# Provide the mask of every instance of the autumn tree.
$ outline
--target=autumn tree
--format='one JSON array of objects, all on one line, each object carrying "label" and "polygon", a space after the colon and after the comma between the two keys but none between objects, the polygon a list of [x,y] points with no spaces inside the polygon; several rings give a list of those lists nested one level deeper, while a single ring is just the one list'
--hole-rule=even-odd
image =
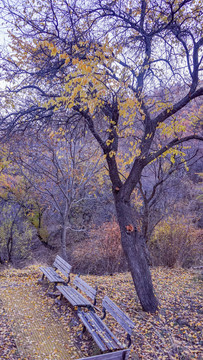
[{"label": "autumn tree", "polygon": [[[160,157],[155,161],[153,162],[143,171],[142,176],[137,187],[138,187],[142,205],[139,212],[140,220],[142,229],[142,233],[147,243],[149,244],[152,232],[159,222],[167,217],[168,213],[172,212],[172,209],[180,198],[186,198],[188,195],[188,190],[185,185],[185,182],[190,182],[189,172],[191,176],[195,172],[194,168],[201,166],[202,158],[202,149],[197,147],[192,145],[188,146],[182,145],[179,149],[179,154],[177,154],[172,158],[170,153],[164,157]],[[159,139],[159,144],[161,143],[161,139]]]},{"label": "autumn tree", "polygon": [[[24,130],[29,124],[39,130],[54,119],[56,112],[60,123],[60,111],[66,114],[65,126],[72,127],[82,123],[83,128],[91,132],[106,159],[121,235],[122,246],[127,259],[137,293],[144,311],[155,312],[158,307],[158,300],[154,294],[145,248],[145,239],[137,231],[131,204],[132,195],[141,178],[142,172],[153,161],[167,154],[173,159],[178,154],[184,158],[183,154],[179,153],[179,145],[186,141],[202,139],[193,126],[195,119],[189,114],[185,117],[184,109],[189,103],[194,102],[203,95],[203,90],[201,77],[203,40],[202,33],[202,8],[200,2],[196,0],[131,1],[117,0],[111,2],[103,0],[84,1],[81,9],[81,1],[60,1],[48,0],[42,4],[35,5],[30,0],[24,5],[12,6],[6,1],[1,1],[4,6],[5,15],[10,29],[11,45],[11,52],[2,64],[2,68],[8,79],[13,80],[3,101],[7,108],[6,114],[2,112],[1,127],[3,132]],[[120,166],[121,160],[128,168],[128,173],[123,176]],[[161,134],[165,136],[165,141],[157,147],[157,137]]]},{"label": "autumn tree", "polygon": [[17,166],[12,162],[11,157],[12,153],[9,148],[8,144],[5,146],[1,146],[0,153],[0,207],[1,211],[0,228],[0,262],[15,262],[17,258],[22,260],[29,256],[28,254],[30,249],[30,240],[33,234],[32,229],[28,220],[28,212],[30,203],[35,203],[33,193],[31,197],[30,188],[19,174]]},{"label": "autumn tree", "polygon": [[[46,210],[46,216],[51,218],[54,223],[58,223],[57,229],[60,233],[61,239],[59,246],[62,257],[68,259],[67,248],[67,244],[71,245],[71,239],[68,239],[68,231],[80,231],[85,232],[85,227],[73,222],[73,212],[85,202],[93,197],[93,193],[92,189],[95,175],[104,164],[99,153],[97,157],[98,150],[89,147],[89,143],[81,140],[81,132],[75,130],[73,135],[67,129],[66,131],[61,128],[55,129],[48,128],[47,130],[42,131],[36,136],[32,131],[26,133],[17,140],[13,142],[13,160],[18,167],[21,175],[30,186],[38,199],[39,200],[40,208]],[[34,225],[36,222],[36,205],[33,203],[27,216]],[[44,229],[40,225],[40,214],[37,210],[38,219],[36,226],[43,241],[43,234],[39,231]]]}]

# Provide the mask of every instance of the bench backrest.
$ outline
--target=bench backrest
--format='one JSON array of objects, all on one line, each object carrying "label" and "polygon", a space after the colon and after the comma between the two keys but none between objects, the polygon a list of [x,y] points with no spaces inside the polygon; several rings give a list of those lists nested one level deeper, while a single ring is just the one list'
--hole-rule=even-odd
[{"label": "bench backrest", "polygon": [[73,284],[89,297],[89,298],[93,300],[93,304],[96,305],[96,299],[97,291],[97,287],[95,288],[92,287],[83,280],[78,276],[76,276],[73,282]]},{"label": "bench backrest", "polygon": [[53,267],[57,269],[64,275],[69,279],[71,270],[72,268],[73,267],[62,258],[58,255],[57,255],[53,264]]},{"label": "bench backrest", "polygon": [[129,348],[124,350],[118,351],[106,353],[101,355],[97,355],[89,357],[78,359],[79,360],[127,360],[130,352]]},{"label": "bench backrest", "polygon": [[102,302],[104,315],[103,319],[105,316],[105,312],[108,311],[111,315],[125,330],[129,335],[130,336],[135,325],[134,324],[130,318],[115,304],[112,300],[107,297],[109,296],[105,296]]}]

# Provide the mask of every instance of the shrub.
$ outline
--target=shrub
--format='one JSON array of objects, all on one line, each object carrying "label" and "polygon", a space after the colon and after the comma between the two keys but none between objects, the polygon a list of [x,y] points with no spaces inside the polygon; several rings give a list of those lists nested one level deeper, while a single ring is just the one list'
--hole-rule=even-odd
[{"label": "shrub", "polygon": [[124,256],[121,244],[121,240],[120,229],[114,217],[111,222],[107,222],[103,223],[100,227],[94,227],[90,232],[89,238],[79,244],[76,248],[72,254],[72,261],[75,270],[85,273],[99,274],[112,273],[127,270],[127,263]]},{"label": "shrub", "polygon": [[153,265],[157,266],[158,265],[173,267],[177,266],[188,267],[200,263],[203,246],[202,241],[203,231],[194,227],[190,220],[183,216],[174,218],[170,217],[166,220],[161,221],[156,227],[151,238],[150,243],[150,249],[152,257]]}]

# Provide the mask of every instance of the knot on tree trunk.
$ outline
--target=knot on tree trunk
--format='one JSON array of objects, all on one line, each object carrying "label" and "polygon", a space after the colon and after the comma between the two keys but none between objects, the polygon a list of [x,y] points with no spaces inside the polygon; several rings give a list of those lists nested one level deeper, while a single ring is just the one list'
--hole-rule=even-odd
[{"label": "knot on tree trunk", "polygon": [[133,225],[131,224],[125,226],[127,234],[130,234],[135,230]]},{"label": "knot on tree trunk", "polygon": [[114,190],[117,194],[120,190],[120,189],[118,186],[114,188]]}]

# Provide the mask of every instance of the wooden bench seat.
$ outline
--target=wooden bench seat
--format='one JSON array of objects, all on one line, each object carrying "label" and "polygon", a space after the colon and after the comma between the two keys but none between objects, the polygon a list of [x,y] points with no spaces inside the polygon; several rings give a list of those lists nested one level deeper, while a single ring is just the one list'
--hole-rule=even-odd
[{"label": "wooden bench seat", "polygon": [[109,351],[121,350],[126,348],[127,346],[123,345],[116,337],[108,327],[103,321],[106,315],[107,311],[122,327],[127,333],[128,347],[129,347],[131,343],[131,339],[132,329],[134,328],[134,324],[128,316],[111,300],[106,296],[105,296],[102,303],[104,316],[101,319],[95,312],[91,311],[86,312],[79,309],[78,315],[82,322],[84,326],[84,330],[87,329],[99,347],[102,352]]},{"label": "wooden bench seat", "polygon": [[105,353],[106,354],[97,355],[89,357],[77,359],[80,360],[127,360],[129,356],[130,352],[130,349],[126,349],[122,350],[113,352]]},{"label": "wooden bench seat", "polygon": [[[57,255],[53,264],[53,267],[40,267],[40,269],[42,272],[43,273],[41,281],[42,280],[44,279],[44,276],[47,277],[50,282],[55,284],[55,289],[57,284],[57,283],[61,283],[65,284],[69,282],[70,280],[70,273],[72,268],[73,267],[69,264],[63,259],[58,255]],[[66,280],[63,279],[57,272],[57,270],[66,277]]]},{"label": "wooden bench seat", "polygon": [[[59,285],[56,287],[59,291],[61,294],[61,299],[64,295],[64,298],[68,300],[71,304],[73,306],[82,307],[93,308],[94,305],[96,305],[96,300],[97,288],[93,288],[78,276],[76,276],[73,282],[73,285],[75,285],[75,288],[72,287],[68,285]],[[79,292],[77,290],[78,288],[89,298],[93,301],[91,302]]]}]

